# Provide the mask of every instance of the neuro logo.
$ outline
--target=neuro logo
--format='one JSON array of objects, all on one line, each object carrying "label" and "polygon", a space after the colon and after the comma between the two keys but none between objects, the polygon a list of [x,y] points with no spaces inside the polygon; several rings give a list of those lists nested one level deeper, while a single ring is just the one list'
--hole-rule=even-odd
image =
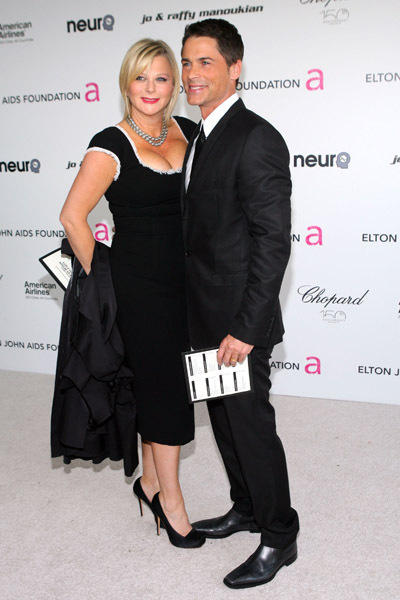
[{"label": "neuro logo", "polygon": [[112,31],[115,21],[114,17],[112,15],[108,14],[103,19],[103,27],[105,30]]},{"label": "neuro logo", "polygon": [[343,169],[347,169],[351,159],[350,155],[346,152],[341,152],[337,155],[336,159],[336,163],[339,168]]},{"label": "neuro logo", "polygon": [[80,19],[77,21],[71,20],[67,22],[67,32],[69,33],[74,32],[97,31],[101,30],[102,28],[107,31],[112,31],[115,23],[115,18],[111,14],[107,14],[102,18],[84,19]]},{"label": "neuro logo", "polygon": [[39,173],[40,171],[41,164],[39,160],[35,158],[30,161],[30,170],[34,173]]},{"label": "neuro logo", "polygon": [[351,160],[350,154],[346,152],[340,152],[338,155],[334,154],[316,155],[310,154],[306,156],[302,155],[293,155],[293,166],[296,167],[313,167],[317,166],[322,167],[334,167],[335,165],[341,169],[348,169],[349,164]]},{"label": "neuro logo", "polygon": [[30,160],[14,161],[10,161],[6,162],[4,161],[0,161],[0,173],[5,172],[25,172],[40,173],[41,163],[39,159],[35,158]]}]

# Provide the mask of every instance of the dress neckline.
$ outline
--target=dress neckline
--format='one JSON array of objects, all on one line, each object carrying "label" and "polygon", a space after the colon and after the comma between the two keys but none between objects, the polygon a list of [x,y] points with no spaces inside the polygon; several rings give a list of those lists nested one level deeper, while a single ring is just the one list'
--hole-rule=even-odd
[{"label": "dress neckline", "polygon": [[[119,125],[115,125],[114,127],[121,131],[126,137],[130,143],[136,157],[140,165],[151,170],[152,171],[159,174],[169,175],[182,173],[182,167],[178,169],[174,169],[172,168],[168,170],[164,171],[156,169],[147,164],[143,162],[139,155],[138,151],[134,142],[125,130]],[[188,141],[181,128],[178,123],[173,116],[172,119],[179,129],[183,137],[188,144]]]}]

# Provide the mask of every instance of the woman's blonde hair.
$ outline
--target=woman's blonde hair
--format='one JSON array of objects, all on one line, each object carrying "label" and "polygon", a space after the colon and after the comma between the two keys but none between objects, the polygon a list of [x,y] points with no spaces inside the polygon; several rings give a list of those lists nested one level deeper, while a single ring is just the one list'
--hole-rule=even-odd
[{"label": "woman's blonde hair", "polygon": [[180,78],[178,66],[173,52],[169,46],[164,41],[145,38],[132,45],[127,52],[122,62],[119,79],[120,90],[124,100],[125,108],[124,119],[130,114],[131,104],[127,94],[128,89],[133,80],[150,67],[151,64],[155,57],[160,56],[165,56],[170,63],[173,75],[173,79],[174,89],[170,100],[165,110],[165,119],[168,124],[180,91]]}]

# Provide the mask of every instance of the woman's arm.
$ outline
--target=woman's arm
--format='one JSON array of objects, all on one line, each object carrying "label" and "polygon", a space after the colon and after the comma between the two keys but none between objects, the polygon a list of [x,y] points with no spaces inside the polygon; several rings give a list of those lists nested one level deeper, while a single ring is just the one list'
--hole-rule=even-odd
[{"label": "woman's arm", "polygon": [[73,251],[86,273],[90,272],[94,246],[94,238],[91,230],[87,222],[87,218],[89,214],[97,204],[112,182],[116,171],[116,162],[112,157],[102,152],[93,151],[86,154],[60,214],[60,220],[65,229],[68,239]]}]

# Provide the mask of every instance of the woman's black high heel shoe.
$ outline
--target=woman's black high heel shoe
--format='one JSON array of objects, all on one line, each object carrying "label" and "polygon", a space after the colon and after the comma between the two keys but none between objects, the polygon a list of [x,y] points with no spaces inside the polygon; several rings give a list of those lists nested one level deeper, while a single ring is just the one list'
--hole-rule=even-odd
[{"label": "woman's black high heel shoe", "polygon": [[[157,517],[152,506],[152,504],[144,492],[140,482],[141,478],[140,476],[133,484],[133,493],[137,496],[139,503],[140,513],[143,517],[143,502],[148,506],[153,513],[156,524],[157,522]],[[165,526],[161,525],[162,529]]]},{"label": "woman's black high heel shoe", "polygon": [[142,517],[143,515],[143,502],[151,509],[154,515],[155,515],[154,511],[152,507],[151,501],[149,500],[144,492],[140,481],[141,477],[137,478],[139,479],[136,479],[133,485],[133,493],[137,496],[139,503],[140,513]]},{"label": "woman's black high heel shoe", "polygon": [[193,529],[185,536],[183,536],[173,529],[166,517],[161,505],[159,498],[159,492],[153,497],[152,506],[153,511],[156,516],[157,528],[157,534],[160,535],[160,524],[163,524],[167,532],[170,542],[175,546],[181,548],[196,548],[201,546],[205,543],[205,538],[203,534]]}]

